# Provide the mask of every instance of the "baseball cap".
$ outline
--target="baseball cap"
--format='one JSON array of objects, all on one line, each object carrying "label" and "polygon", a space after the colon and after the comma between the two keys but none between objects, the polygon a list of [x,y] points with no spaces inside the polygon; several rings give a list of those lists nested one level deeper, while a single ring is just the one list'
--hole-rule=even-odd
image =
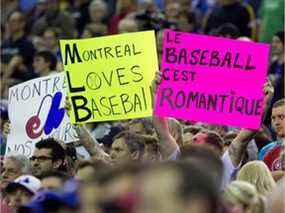
[{"label": "baseball cap", "polygon": [[34,194],[41,188],[41,181],[37,178],[31,175],[22,175],[14,180],[13,182],[9,183],[7,187],[6,186],[6,191],[13,191],[13,189],[15,189],[19,187],[23,187],[24,188],[30,192]]},{"label": "baseball cap", "polygon": [[44,191],[40,192],[35,196],[31,202],[24,205],[20,208],[18,212],[21,213],[21,212],[25,213],[29,212],[34,213],[57,212],[59,209],[63,208],[75,210],[79,207],[79,197],[76,192],[59,193],[57,192],[47,191]]}]

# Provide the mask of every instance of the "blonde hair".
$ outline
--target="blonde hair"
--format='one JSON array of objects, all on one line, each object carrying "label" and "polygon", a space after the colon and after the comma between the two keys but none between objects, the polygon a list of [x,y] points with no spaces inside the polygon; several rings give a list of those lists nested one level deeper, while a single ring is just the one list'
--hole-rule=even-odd
[{"label": "blonde hair", "polygon": [[254,185],[244,181],[232,181],[226,188],[223,196],[225,201],[229,202],[233,204],[242,204],[243,207],[244,205],[244,212],[247,213],[264,213],[266,208],[265,207],[265,199],[261,196],[258,193]]},{"label": "blonde hair", "polygon": [[94,9],[99,9],[105,11],[103,12],[107,11],[107,4],[102,0],[94,0],[90,3],[89,7],[89,11],[92,11]]},{"label": "blonde hair", "polygon": [[136,21],[137,20],[135,20],[131,18],[126,18],[122,19],[119,23],[118,27],[118,31],[121,33],[130,32],[135,32],[139,30],[138,25]]},{"label": "blonde hair", "polygon": [[255,186],[259,194],[266,196],[273,191],[273,190],[276,186],[276,184],[272,176],[270,171],[263,161],[251,161],[244,165],[240,170],[237,175],[237,180],[247,181]]}]

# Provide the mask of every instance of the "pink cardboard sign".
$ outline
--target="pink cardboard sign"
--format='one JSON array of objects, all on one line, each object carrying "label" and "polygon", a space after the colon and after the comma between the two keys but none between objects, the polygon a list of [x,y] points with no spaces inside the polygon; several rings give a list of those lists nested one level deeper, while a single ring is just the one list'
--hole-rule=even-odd
[{"label": "pink cardboard sign", "polygon": [[177,32],[166,30],[163,36],[163,52],[161,69],[162,75],[162,79],[157,91],[155,115],[160,116],[165,116],[178,118],[186,120],[197,121],[213,124],[230,125],[230,126],[253,129],[259,129],[264,106],[263,101],[264,95],[263,90],[263,86],[266,80],[267,69],[268,65],[269,45],[252,42],[235,40],[202,35]]}]

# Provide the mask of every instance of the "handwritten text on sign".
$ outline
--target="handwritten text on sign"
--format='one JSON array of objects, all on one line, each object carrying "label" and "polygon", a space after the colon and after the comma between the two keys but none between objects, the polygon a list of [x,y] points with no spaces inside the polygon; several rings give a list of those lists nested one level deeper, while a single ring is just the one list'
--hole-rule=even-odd
[{"label": "handwritten text on sign", "polygon": [[15,153],[31,156],[35,147],[35,143],[44,138],[53,137],[65,142],[72,142],[77,140],[77,135],[70,122],[70,120],[65,111],[65,98],[67,90],[67,86],[64,73],[60,73],[28,81],[9,88],[9,118],[11,122],[11,131],[8,136],[8,140],[6,154]]},{"label": "handwritten text on sign", "polygon": [[255,129],[259,128],[263,109],[263,99],[264,95],[262,91],[266,76],[268,61],[269,49],[269,45],[241,41],[214,37],[177,32],[166,30],[164,33],[163,43],[162,80],[158,90],[156,106],[156,114],[162,116],[168,116],[195,121],[200,121],[215,124],[220,124]]},{"label": "handwritten text on sign", "polygon": [[154,31],[145,31],[147,32],[130,33],[89,39],[73,40],[61,40],[60,43],[65,71],[67,76],[72,107],[71,119],[73,123],[81,123],[97,121],[126,119],[133,118],[150,116],[152,114],[151,93],[150,87],[156,70],[158,70]]}]

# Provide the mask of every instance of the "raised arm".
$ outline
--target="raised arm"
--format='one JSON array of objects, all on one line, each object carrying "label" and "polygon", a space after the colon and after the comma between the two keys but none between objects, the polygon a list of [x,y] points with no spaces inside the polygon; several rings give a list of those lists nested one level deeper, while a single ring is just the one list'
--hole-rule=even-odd
[{"label": "raised arm", "polygon": [[155,115],[156,91],[158,84],[161,80],[160,73],[157,73],[152,85],[153,89],[153,109],[154,107],[153,114],[153,123],[159,139],[160,141],[160,146],[162,155],[164,159],[169,159],[169,158],[173,153],[179,149],[178,145],[173,137],[170,133],[168,123],[168,118],[166,117],[159,117]]},{"label": "raised arm", "polygon": [[90,132],[85,125],[76,125],[75,128],[77,135],[78,133],[79,140],[79,144],[81,144],[87,151],[90,155],[98,159],[101,159],[106,161],[110,161],[110,157],[109,156],[103,149],[95,138],[93,137],[92,136]]},{"label": "raised arm", "polygon": [[[254,137],[257,133],[258,131],[243,129],[242,129],[237,136],[233,141],[228,149],[230,158],[234,166],[236,167],[239,165],[243,158],[248,144]],[[264,102],[265,106],[265,109],[263,115],[263,119],[264,119],[268,110],[272,96],[273,98],[274,89],[270,81],[267,81],[265,85],[263,90],[265,94]]]}]

